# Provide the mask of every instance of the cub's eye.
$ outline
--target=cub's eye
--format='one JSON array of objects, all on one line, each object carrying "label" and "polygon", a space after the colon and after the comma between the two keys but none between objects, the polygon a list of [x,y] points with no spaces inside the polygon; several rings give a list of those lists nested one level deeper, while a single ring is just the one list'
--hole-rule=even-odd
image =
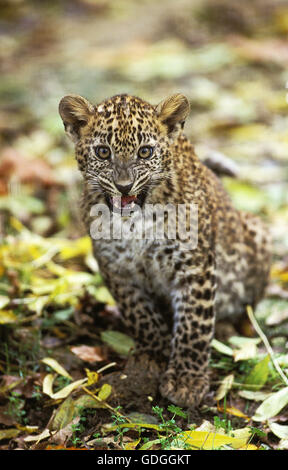
[{"label": "cub's eye", "polygon": [[111,152],[108,146],[100,145],[96,147],[95,150],[96,155],[101,159],[107,159],[111,156]]},{"label": "cub's eye", "polygon": [[153,147],[149,146],[142,146],[138,151],[138,157],[144,159],[146,159],[152,156],[153,152]]}]

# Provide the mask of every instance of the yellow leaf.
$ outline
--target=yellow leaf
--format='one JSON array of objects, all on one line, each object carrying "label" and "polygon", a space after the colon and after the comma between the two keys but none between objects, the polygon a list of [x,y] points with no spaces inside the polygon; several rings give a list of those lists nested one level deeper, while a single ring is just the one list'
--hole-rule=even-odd
[{"label": "yellow leaf", "polygon": [[244,446],[247,442],[247,438],[236,438],[221,434],[203,431],[184,431],[178,434],[177,437],[184,440],[186,444],[190,445],[192,448],[194,447],[206,450],[211,450],[223,447],[223,446],[228,445],[235,449],[238,449]]},{"label": "yellow leaf", "polygon": [[112,389],[111,385],[107,384],[103,384],[99,392],[98,393],[98,398],[99,398],[104,401],[110,396]]},{"label": "yellow leaf", "polygon": [[5,324],[14,323],[18,321],[18,317],[16,316],[12,310],[1,310],[0,313],[0,324]]},{"label": "yellow leaf", "polygon": [[82,395],[75,400],[75,409],[78,410],[76,409],[97,408],[105,408],[105,403],[102,403],[96,399],[89,395],[84,394],[86,395]]},{"label": "yellow leaf", "polygon": [[24,431],[29,433],[33,433],[37,431],[40,428],[37,426],[32,426],[26,425],[28,426],[22,426],[18,424],[16,424],[17,429],[21,430],[19,431]]},{"label": "yellow leaf", "polygon": [[238,409],[234,407],[225,407],[227,408],[222,407],[219,403],[217,403],[217,407],[218,411],[242,418],[248,421],[248,420],[252,419],[251,418],[243,413]]},{"label": "yellow leaf", "polygon": [[272,267],[270,273],[271,278],[276,280],[280,280],[283,282],[287,282],[288,280],[288,271],[286,271],[280,266],[276,264],[273,266]]},{"label": "yellow leaf", "polygon": [[109,424],[103,425],[103,430],[106,432],[110,432],[112,431],[123,427],[128,428],[138,428],[138,427],[146,429],[153,429],[159,431],[163,431],[163,430],[159,425],[147,423],[130,423],[126,422],[128,423],[121,423],[117,425]]},{"label": "yellow leaf", "polygon": [[267,135],[268,129],[264,124],[255,123],[251,124],[243,125],[241,126],[231,130],[230,133],[232,134],[233,138],[239,141],[253,140],[253,141],[261,139],[263,139],[263,135]]},{"label": "yellow leaf", "polygon": [[10,223],[11,227],[12,227],[19,232],[25,231],[27,230],[25,226],[17,219],[14,217],[10,217]]},{"label": "yellow leaf", "polygon": [[72,380],[72,378],[70,374],[54,359],[49,357],[45,357],[47,358],[44,358],[40,361],[42,362],[50,367],[54,370],[59,374]]},{"label": "yellow leaf", "polygon": [[16,437],[21,431],[15,428],[9,428],[11,429],[0,430],[0,441],[6,439],[10,439]]},{"label": "yellow leaf", "polygon": [[98,383],[97,382],[99,378],[99,374],[97,372],[93,371],[91,371],[87,368],[85,368],[85,372],[88,380],[87,385],[88,386],[92,385],[96,383]]},{"label": "yellow leaf", "polygon": [[55,415],[51,424],[51,427],[49,424],[49,429],[57,431],[64,428],[73,420],[75,408],[75,404],[70,396],[67,396],[69,397],[65,400],[63,402],[59,407]]},{"label": "yellow leaf", "polygon": [[53,393],[53,383],[55,379],[56,375],[51,374],[47,374],[44,379],[43,382],[43,393],[51,397],[51,398],[56,400],[65,398],[73,391],[82,385],[86,382],[87,382],[87,378],[81,379],[71,383],[63,388],[59,391],[55,393]]},{"label": "yellow leaf", "polygon": [[135,450],[135,449],[139,443],[141,439],[140,437],[138,440],[126,443],[124,447],[125,450]]},{"label": "yellow leaf", "polygon": [[241,447],[237,450],[258,450],[258,447],[256,445],[252,444],[247,444],[249,445],[246,445],[242,447]]},{"label": "yellow leaf", "polygon": [[99,302],[102,302],[111,306],[115,306],[115,301],[106,287],[102,286],[97,289],[95,297]]},{"label": "yellow leaf", "polygon": [[43,381],[42,388],[43,393],[51,397],[52,397],[53,393],[52,387],[53,385],[54,380],[56,376],[56,374],[48,374],[44,377]]},{"label": "yellow leaf", "polygon": [[62,247],[60,251],[60,255],[63,260],[66,260],[77,256],[86,255],[91,251],[91,242],[89,237],[85,235],[85,237],[80,238],[75,241],[68,242]]}]

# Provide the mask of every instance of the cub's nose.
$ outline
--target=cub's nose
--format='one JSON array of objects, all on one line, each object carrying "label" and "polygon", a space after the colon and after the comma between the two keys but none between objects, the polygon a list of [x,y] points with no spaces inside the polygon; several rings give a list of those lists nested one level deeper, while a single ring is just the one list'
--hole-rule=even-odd
[{"label": "cub's nose", "polygon": [[133,185],[133,182],[128,184],[119,184],[115,182],[114,183],[116,187],[122,194],[126,194],[127,195],[131,189]]}]

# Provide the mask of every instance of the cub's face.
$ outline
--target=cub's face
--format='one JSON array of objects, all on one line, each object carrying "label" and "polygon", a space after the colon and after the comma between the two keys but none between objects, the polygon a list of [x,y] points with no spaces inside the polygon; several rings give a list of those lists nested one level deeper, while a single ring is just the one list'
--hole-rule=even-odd
[{"label": "cub's face", "polygon": [[76,156],[79,167],[91,191],[102,193],[106,202],[111,210],[120,210],[127,207],[131,208],[136,204],[142,207],[149,192],[162,179],[168,174],[168,163],[171,158],[171,146],[179,133],[189,112],[189,102],[182,94],[177,94],[163,101],[157,106],[153,106],[139,98],[127,95],[118,95],[107,100],[96,106],[91,105],[86,99],[79,96],[66,96],[60,101],[59,109],[67,134],[75,143]]}]

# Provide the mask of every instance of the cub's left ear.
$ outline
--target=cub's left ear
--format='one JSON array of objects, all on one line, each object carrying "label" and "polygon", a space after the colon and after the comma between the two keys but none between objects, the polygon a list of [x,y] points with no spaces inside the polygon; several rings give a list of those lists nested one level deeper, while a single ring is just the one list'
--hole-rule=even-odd
[{"label": "cub's left ear", "polygon": [[74,143],[80,138],[81,132],[81,128],[85,127],[88,123],[95,110],[93,105],[89,103],[86,99],[78,95],[69,95],[62,98],[59,104],[59,113],[63,121],[67,135],[68,135]]},{"label": "cub's left ear", "polygon": [[159,119],[167,128],[168,135],[174,131],[183,128],[184,123],[190,111],[190,107],[188,99],[182,94],[178,93],[171,96],[166,99],[159,104],[156,108],[156,112],[158,115]]}]

